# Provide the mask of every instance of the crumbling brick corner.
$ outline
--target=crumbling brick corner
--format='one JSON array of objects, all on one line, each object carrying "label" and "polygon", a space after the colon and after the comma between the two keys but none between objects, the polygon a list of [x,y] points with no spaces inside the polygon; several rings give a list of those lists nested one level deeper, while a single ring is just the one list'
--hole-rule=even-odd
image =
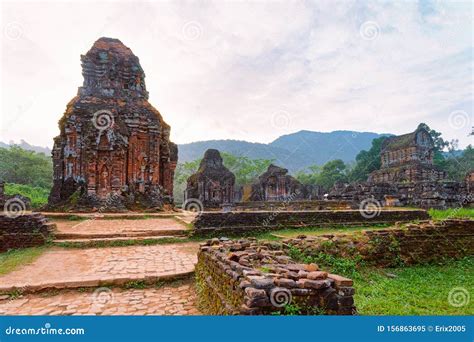
[{"label": "crumbling brick corner", "polygon": [[320,271],[318,266],[314,264],[303,264],[297,263],[287,256],[277,244],[267,243],[260,243],[253,239],[233,241],[225,239],[212,239],[200,247],[196,269],[196,282],[199,308],[204,314],[223,315],[261,315],[288,314],[311,315],[321,314],[338,315],[351,315],[356,313],[353,296],[354,292],[353,283],[350,279]]},{"label": "crumbling brick corner", "polygon": [[0,253],[8,251],[9,249],[13,249],[42,246],[47,243],[51,239],[52,239],[56,230],[56,225],[49,222],[41,213],[27,213],[17,216],[13,216],[4,214],[0,214]]}]

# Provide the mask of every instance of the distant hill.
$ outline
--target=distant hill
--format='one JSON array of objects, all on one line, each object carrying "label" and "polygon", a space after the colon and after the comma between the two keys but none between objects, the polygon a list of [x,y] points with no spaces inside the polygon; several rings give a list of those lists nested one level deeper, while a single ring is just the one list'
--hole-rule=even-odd
[{"label": "distant hill", "polygon": [[43,153],[48,156],[52,155],[51,154],[51,149],[47,147],[38,146],[34,145],[31,145],[25,141],[26,140],[21,139],[20,143],[16,143],[12,141],[11,140],[8,144],[6,143],[0,142],[0,147],[4,148],[8,148],[12,145],[16,145],[19,146],[25,150],[35,151],[35,152],[39,153]]},{"label": "distant hill", "polygon": [[[295,133],[281,136],[269,144],[255,143],[237,140],[210,140],[178,145],[179,151],[179,162],[192,161],[202,157],[206,149],[213,148],[239,156],[246,156],[253,159],[274,159],[275,164],[289,169],[292,174],[313,165],[322,165],[328,161],[336,159],[341,159],[346,162],[354,161],[357,154],[362,150],[369,150],[373,139],[383,136],[387,136],[391,134],[379,134],[370,132],[336,131],[326,133],[303,130]],[[52,154],[50,148],[31,145],[22,139],[18,145],[27,150],[31,150],[48,155]],[[7,147],[13,143],[7,144],[0,142],[0,147]]]},{"label": "distant hill", "polygon": [[213,148],[236,155],[252,158],[275,159],[275,163],[280,166],[287,168],[293,173],[315,164],[322,165],[330,160],[337,159],[341,159],[346,162],[354,161],[357,154],[362,150],[369,150],[372,140],[381,136],[387,136],[390,134],[380,134],[368,132],[342,131],[336,131],[327,133],[307,131],[303,130],[292,134],[281,136],[269,144],[253,143],[235,140],[215,140],[203,141],[179,145],[179,162],[191,161],[202,157],[205,151],[210,148]]}]

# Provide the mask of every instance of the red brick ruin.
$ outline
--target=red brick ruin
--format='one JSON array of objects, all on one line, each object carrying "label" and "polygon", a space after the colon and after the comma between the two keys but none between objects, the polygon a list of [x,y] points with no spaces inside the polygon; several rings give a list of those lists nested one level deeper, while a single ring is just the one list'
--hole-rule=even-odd
[{"label": "red brick ruin", "polygon": [[177,162],[177,146],[169,140],[170,126],[166,124],[161,115],[148,101],[148,93],[144,82],[145,74],[136,55],[118,39],[100,38],[85,55],[81,56],[83,80],[83,86],[79,88],[78,95],[69,102],[63,117],[59,120],[60,135],[55,138],[53,151],[54,185],[49,198],[50,208],[82,210],[100,210],[115,211],[129,209],[158,209],[168,202],[172,202],[174,172]]}]

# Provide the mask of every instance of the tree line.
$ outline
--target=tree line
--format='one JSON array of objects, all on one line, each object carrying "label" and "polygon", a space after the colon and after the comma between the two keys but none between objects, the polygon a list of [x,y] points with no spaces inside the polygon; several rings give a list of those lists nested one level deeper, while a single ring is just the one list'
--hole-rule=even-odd
[{"label": "tree line", "polygon": [[[0,148],[0,180],[6,182],[6,190],[7,194],[19,193],[27,197],[31,198],[34,206],[39,206],[47,202],[47,197],[52,186],[52,162],[51,157],[41,153],[25,150],[18,146],[12,146],[8,148]],[[386,137],[381,137],[373,140],[370,149],[359,152],[356,157],[354,162],[346,163],[339,159],[329,161],[323,165],[314,165],[298,172],[295,176],[301,183],[321,186],[324,190],[328,190],[337,182],[345,182],[343,183],[366,181],[370,173],[381,168],[380,155],[382,144]],[[457,150],[457,141],[447,142],[441,137],[441,133],[431,129],[425,124],[421,124],[430,134],[435,144],[434,165],[446,172],[450,180],[462,181],[468,171],[474,169],[474,148],[470,145],[462,151]],[[254,182],[268,167],[275,160],[271,159],[253,159],[243,156],[236,156],[222,151],[223,162],[226,167],[236,175],[236,185],[240,186]],[[198,170],[201,158],[190,162],[178,163],[175,173],[174,184],[174,196],[177,202],[181,202],[185,192],[187,178]]]}]

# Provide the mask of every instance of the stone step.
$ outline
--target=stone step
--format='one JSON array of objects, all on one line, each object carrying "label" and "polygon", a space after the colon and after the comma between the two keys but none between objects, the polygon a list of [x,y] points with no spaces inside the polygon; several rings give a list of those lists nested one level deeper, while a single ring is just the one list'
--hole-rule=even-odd
[{"label": "stone step", "polygon": [[8,294],[17,291],[25,294],[55,290],[77,289],[84,288],[109,287],[118,286],[118,287],[126,285],[127,283],[140,282],[150,285],[159,282],[167,282],[182,279],[190,279],[194,274],[194,270],[190,271],[164,273],[158,276],[153,275],[149,276],[141,276],[131,275],[120,277],[114,276],[97,278],[89,277],[86,279],[80,279],[68,281],[50,282],[45,281],[33,283],[10,286],[8,285],[0,285],[0,294]]},{"label": "stone step", "polygon": [[158,236],[186,236],[188,232],[187,230],[165,229],[160,230],[151,230],[139,232],[127,232],[121,233],[119,232],[109,233],[56,233],[55,236],[56,240],[82,240],[99,239],[120,238],[129,239],[157,237]]},{"label": "stone step", "polygon": [[153,283],[158,281],[188,277],[193,274],[196,261],[198,244],[194,243],[169,243],[171,244],[139,245],[118,247],[84,248],[61,248],[57,247],[49,248],[35,260],[30,263],[21,266],[8,273],[0,275],[0,294],[8,294],[16,291],[24,293],[41,291],[53,289],[64,289],[105,286],[121,286],[131,282]]},{"label": "stone step", "polygon": [[138,241],[156,242],[167,239],[181,239],[185,240],[186,236],[170,235],[164,235],[162,236],[150,236],[128,237],[118,237],[96,238],[89,238],[67,239],[56,239],[52,241],[53,245],[63,246],[65,244],[70,244],[76,247],[86,247],[93,246],[99,244],[107,245],[108,244],[112,245],[116,242],[125,241],[133,241],[140,242]]}]

